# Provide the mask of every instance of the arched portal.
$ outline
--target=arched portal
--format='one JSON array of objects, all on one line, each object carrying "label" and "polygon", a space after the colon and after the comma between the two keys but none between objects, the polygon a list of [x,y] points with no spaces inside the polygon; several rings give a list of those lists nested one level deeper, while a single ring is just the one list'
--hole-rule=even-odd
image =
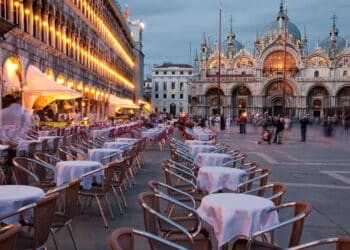
[{"label": "arched portal", "polygon": [[275,115],[281,114],[291,116],[295,116],[294,93],[292,86],[286,81],[283,82],[283,78],[279,78],[274,80],[267,84],[265,91],[265,108],[270,114]]},{"label": "arched portal", "polygon": [[15,57],[12,56],[7,59],[6,60],[4,64],[3,77],[2,77],[4,82],[2,84],[2,108],[4,108],[16,101],[17,103],[21,99],[22,75],[23,69],[21,64],[19,60]]},{"label": "arched portal", "polygon": [[232,109],[232,113],[233,117],[238,116],[243,113],[249,111],[247,110],[251,105],[251,91],[245,86],[241,85],[234,89],[232,93],[232,99],[231,97],[232,103],[231,101]]},{"label": "arched portal", "polygon": [[206,94],[206,102],[207,110],[209,111],[207,115],[216,115],[216,114],[220,115],[220,109],[223,103],[223,98],[224,94],[222,90],[217,88],[212,88],[208,90]]},{"label": "arched portal", "polygon": [[315,86],[310,90],[308,95],[307,100],[308,113],[314,117],[317,118],[321,118],[323,115],[323,109],[328,107],[330,106],[330,102],[329,93],[325,87],[321,86]]}]

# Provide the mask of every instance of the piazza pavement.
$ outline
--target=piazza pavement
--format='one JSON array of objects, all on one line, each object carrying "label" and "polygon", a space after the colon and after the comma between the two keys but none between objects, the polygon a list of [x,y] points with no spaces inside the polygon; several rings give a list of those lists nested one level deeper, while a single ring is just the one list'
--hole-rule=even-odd
[{"label": "piazza pavement", "polygon": [[[312,211],[305,221],[304,231],[301,242],[305,242],[331,236],[350,236],[350,204],[349,200],[350,190],[350,135],[345,134],[341,128],[337,128],[333,137],[324,137],[322,127],[317,125],[308,125],[307,142],[301,142],[299,125],[295,124],[292,129],[289,139],[284,140],[282,144],[257,144],[261,134],[261,127],[247,126],[247,134],[239,134],[237,125],[223,131],[219,131],[218,142],[227,144],[232,148],[237,149],[248,154],[247,161],[257,161],[260,167],[272,168],[272,173],[268,182],[281,182],[287,184],[287,191],[283,198],[282,202],[306,200],[312,204]],[[136,177],[136,184],[127,193],[128,208],[120,215],[113,196],[111,198],[116,218],[111,220],[106,210],[107,218],[109,222],[109,228],[105,229],[95,202],[83,215],[78,208],[73,219],[73,230],[80,249],[87,250],[99,250],[110,249],[107,240],[109,234],[118,227],[127,226],[143,230],[143,218],[141,209],[137,201],[137,195],[144,191],[148,191],[147,180],[163,180],[162,172],[160,168],[161,161],[170,157],[168,146],[161,152],[155,147],[143,153],[143,164]],[[61,249],[74,249],[68,234],[64,229],[57,233]],[[175,137],[183,139],[181,134],[175,129]],[[48,244],[49,249],[54,249],[52,241],[50,238]],[[141,242],[137,249],[146,249]]]}]

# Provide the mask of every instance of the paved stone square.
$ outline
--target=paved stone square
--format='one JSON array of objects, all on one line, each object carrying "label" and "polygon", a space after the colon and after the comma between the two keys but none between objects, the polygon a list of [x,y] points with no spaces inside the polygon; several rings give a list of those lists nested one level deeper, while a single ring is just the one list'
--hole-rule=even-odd
[{"label": "paved stone square", "polygon": [[[292,129],[289,139],[283,141],[283,144],[257,144],[261,134],[261,127],[248,126],[246,135],[239,134],[239,128],[235,126],[219,133],[218,142],[225,143],[248,154],[247,161],[258,161],[261,167],[267,167],[273,169],[269,181],[287,183],[287,191],[282,202],[305,200],[311,202],[313,209],[306,221],[302,241],[305,242],[329,236],[337,236],[350,235],[350,203],[348,199],[350,190],[350,154],[349,142],[350,136],[343,133],[341,129],[337,129],[334,137],[327,138],[323,136],[322,127],[316,126],[309,126],[307,134],[307,142],[301,142],[300,131],[297,124]],[[163,180],[162,173],[160,169],[160,161],[169,157],[168,146],[164,151],[160,152],[155,149],[143,153],[144,163],[136,178],[137,184],[127,192],[128,207],[122,215],[120,215],[113,197],[111,198],[116,218],[111,220],[108,213],[106,214],[110,224],[109,228],[105,230],[95,202],[83,215],[78,210],[73,220],[73,229],[80,249],[89,250],[109,249],[107,238],[111,231],[122,226],[127,226],[143,229],[143,219],[141,210],[137,202],[137,194],[148,189],[146,185],[148,180]],[[68,233],[64,229],[57,234],[60,241],[61,249],[73,249]],[[49,248],[53,249],[51,240],[49,240]]]}]

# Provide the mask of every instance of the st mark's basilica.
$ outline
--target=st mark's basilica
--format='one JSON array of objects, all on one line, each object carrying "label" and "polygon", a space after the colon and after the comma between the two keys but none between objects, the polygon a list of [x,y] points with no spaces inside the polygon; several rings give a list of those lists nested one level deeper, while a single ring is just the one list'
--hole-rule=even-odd
[{"label": "st mark's basilica", "polygon": [[315,118],[322,118],[326,115],[346,115],[350,106],[350,49],[347,41],[341,36],[336,24],[336,17],[334,16],[328,36],[325,28],[325,38],[319,41],[315,47],[308,53],[307,49],[308,43],[306,32],[301,33],[297,26],[289,20],[282,2],[274,21],[265,26],[263,30],[256,34],[253,55],[248,51],[243,44],[237,41],[231,25],[231,29],[221,47],[221,53],[220,82],[218,82],[218,68],[219,57],[218,50],[204,35],[201,44],[200,53],[196,54],[194,60],[194,69],[196,73],[189,83],[189,113],[205,116],[221,113],[225,115],[237,116],[243,112],[254,114],[268,112],[272,115],[283,114],[298,118],[305,114]]}]

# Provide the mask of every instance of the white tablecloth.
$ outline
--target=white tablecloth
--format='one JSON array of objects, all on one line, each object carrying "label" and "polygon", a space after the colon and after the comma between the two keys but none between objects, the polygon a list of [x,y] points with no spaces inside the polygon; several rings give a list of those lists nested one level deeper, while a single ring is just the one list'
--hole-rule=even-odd
[{"label": "white tablecloth", "polygon": [[243,235],[247,237],[251,236],[255,232],[278,223],[278,214],[276,211],[268,212],[269,209],[274,207],[273,202],[265,198],[251,195],[230,193],[219,193],[217,194],[212,194],[204,197],[201,202],[200,206],[197,210],[200,217],[212,226],[219,246],[227,243],[236,236]]},{"label": "white tablecloth", "polygon": [[222,189],[228,189],[232,191],[236,191],[239,184],[242,180],[246,171],[239,169],[223,167],[201,167],[198,172],[197,179],[197,184],[200,189],[205,192],[210,194],[218,191]]},{"label": "white tablecloth", "polygon": [[185,144],[188,149],[190,145],[209,145],[213,144],[209,141],[193,140],[185,140]]},{"label": "white tablecloth", "polygon": [[118,137],[120,138],[116,138],[115,141],[116,142],[121,142],[134,143],[138,141],[140,139],[132,138],[126,138]]},{"label": "white tablecloth", "polygon": [[194,144],[189,146],[189,149],[190,155],[191,153],[194,158],[200,153],[207,153],[212,152],[216,150],[216,147],[212,145],[196,145]]},{"label": "white tablecloth", "polygon": [[219,153],[198,153],[195,159],[195,164],[199,167],[205,167],[218,166],[220,167],[225,163],[231,160],[232,159],[231,155],[227,154]]},{"label": "white tablecloth", "polygon": [[[43,190],[37,187],[21,185],[0,185],[0,214],[5,214],[18,209],[25,205],[36,201],[45,196],[45,194]],[[17,222],[17,216],[12,216],[2,221],[8,224]],[[30,216],[31,212],[27,212],[24,216]]]},{"label": "white tablecloth", "polygon": [[113,160],[122,160],[122,152],[120,149],[104,148],[99,148],[97,149],[89,149],[88,152],[88,160],[91,161],[100,161],[105,157],[115,153],[118,153],[114,158]]},{"label": "white tablecloth", "polygon": [[103,144],[103,148],[116,149],[122,149],[130,147],[134,144],[133,143],[125,142],[106,142]]},{"label": "white tablecloth", "polygon": [[[103,166],[102,165],[101,163],[97,161],[81,161],[78,160],[74,161],[65,161],[59,162],[56,164],[56,168],[55,181],[58,186],[64,183],[65,182],[72,180],[88,172],[99,168]],[[85,177],[82,182],[81,185],[82,185],[84,189],[91,189],[92,183],[92,177]],[[101,183],[101,176],[103,175],[103,171],[102,171],[95,174],[96,180],[96,182]]]}]

